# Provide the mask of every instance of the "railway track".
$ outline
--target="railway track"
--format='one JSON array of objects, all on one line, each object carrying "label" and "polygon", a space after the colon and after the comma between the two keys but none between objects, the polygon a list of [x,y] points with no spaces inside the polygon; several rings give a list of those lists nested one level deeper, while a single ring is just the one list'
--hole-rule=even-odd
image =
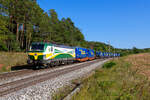
[{"label": "railway track", "polygon": [[8,78],[15,77],[13,76],[23,75],[28,73],[32,73],[34,71],[32,70],[25,69],[25,70],[16,71],[12,72],[4,73],[5,74],[0,74],[0,80],[4,80]]},{"label": "railway track", "polygon": [[43,82],[50,79],[55,78],[61,75],[71,72],[75,70],[81,69],[82,68],[93,64],[97,62],[101,61],[103,60],[98,60],[100,59],[92,61],[90,61],[85,63],[79,64],[81,65],[76,65],[68,68],[60,69],[62,70],[57,70],[47,73],[43,74],[30,77],[18,80],[4,84],[0,85],[0,97],[2,97],[3,96],[11,93],[22,89],[36,84],[42,82]]},{"label": "railway track", "polygon": [[[56,66],[54,67],[50,67],[46,69],[32,70],[34,69],[26,69],[18,71],[10,72],[2,74],[0,74],[0,80],[5,80],[13,77],[20,76],[27,75],[31,73],[33,74],[34,73],[43,72],[49,70],[51,70],[59,68],[60,66]],[[62,66],[61,67],[66,66],[68,65],[60,65]],[[71,65],[71,64],[70,63],[70,65]],[[73,65],[73,64],[72,63],[72,65]]]}]

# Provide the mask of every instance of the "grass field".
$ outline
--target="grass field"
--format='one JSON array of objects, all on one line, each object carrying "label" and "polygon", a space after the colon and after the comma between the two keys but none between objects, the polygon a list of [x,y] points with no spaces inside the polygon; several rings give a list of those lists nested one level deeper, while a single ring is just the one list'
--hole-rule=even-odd
[{"label": "grass field", "polygon": [[98,70],[96,70],[95,74],[84,80],[83,85],[83,86],[78,94],[77,92],[72,98],[72,100],[150,100],[150,80],[149,82],[150,74],[150,54],[139,54],[135,55],[132,55],[113,60],[104,64],[103,68]]},{"label": "grass field", "polygon": [[25,53],[17,53],[9,52],[11,53],[5,52],[0,52],[0,73],[5,72],[11,71],[11,67],[14,66],[16,66],[26,64],[27,58],[27,54]]}]

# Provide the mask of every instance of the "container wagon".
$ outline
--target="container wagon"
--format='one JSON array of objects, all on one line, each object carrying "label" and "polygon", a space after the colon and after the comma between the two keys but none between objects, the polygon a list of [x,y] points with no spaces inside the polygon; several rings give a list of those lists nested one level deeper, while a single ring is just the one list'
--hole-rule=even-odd
[{"label": "container wagon", "polygon": [[75,60],[80,62],[85,61],[89,60],[88,59],[88,49],[79,47],[76,47],[75,50]]}]

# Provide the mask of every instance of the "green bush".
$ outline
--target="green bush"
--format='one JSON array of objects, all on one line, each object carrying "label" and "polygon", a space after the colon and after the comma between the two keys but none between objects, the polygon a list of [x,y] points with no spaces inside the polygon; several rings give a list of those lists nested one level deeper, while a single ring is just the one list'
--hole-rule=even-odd
[{"label": "green bush", "polygon": [[116,66],[116,63],[112,61],[111,62],[105,63],[103,66],[103,68],[112,68],[115,64]]},{"label": "green bush", "polygon": [[21,50],[19,46],[19,42],[15,41],[10,45],[12,46],[12,50],[18,52],[22,51]]},{"label": "green bush", "polygon": [[6,72],[7,70],[5,66],[3,66],[1,70],[2,72]]},{"label": "green bush", "polygon": [[0,40],[0,51],[8,51],[8,49],[6,45],[2,42]]}]

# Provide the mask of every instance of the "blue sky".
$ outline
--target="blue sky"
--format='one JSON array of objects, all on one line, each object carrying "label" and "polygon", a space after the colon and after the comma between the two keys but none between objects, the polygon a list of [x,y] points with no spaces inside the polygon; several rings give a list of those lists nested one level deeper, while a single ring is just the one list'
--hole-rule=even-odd
[{"label": "blue sky", "polygon": [[58,14],[59,18],[66,17],[64,18],[70,17],[77,27],[81,30],[84,35],[86,40],[91,41],[96,41],[103,42],[107,43],[109,40],[112,46],[119,48],[131,48],[134,46],[138,48],[149,48],[150,46],[150,0],[37,0],[39,5],[43,9],[47,12],[50,9],[55,9]]}]

